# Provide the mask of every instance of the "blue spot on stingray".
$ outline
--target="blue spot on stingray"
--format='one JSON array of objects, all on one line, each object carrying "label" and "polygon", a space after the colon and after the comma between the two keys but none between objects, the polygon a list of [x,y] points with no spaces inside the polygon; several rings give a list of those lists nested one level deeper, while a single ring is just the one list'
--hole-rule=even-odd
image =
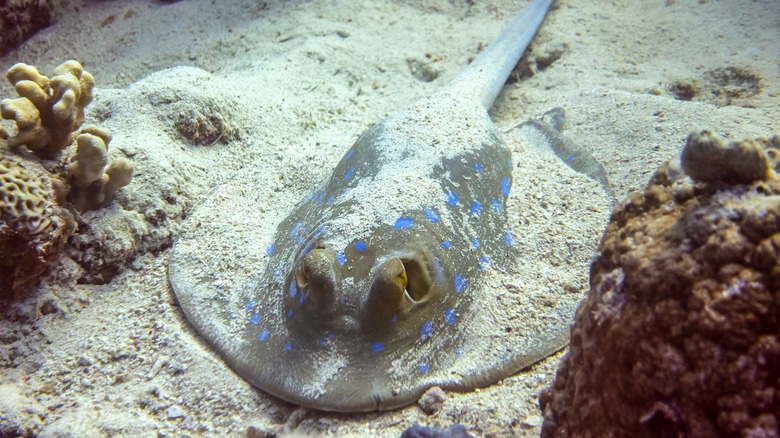
[{"label": "blue spot on stingray", "polygon": [[260,319],[260,315],[256,313],[250,317],[249,323],[252,325],[256,325],[259,321]]},{"label": "blue spot on stingray", "polygon": [[288,317],[292,317],[293,313],[293,310],[291,309],[289,309],[287,313],[287,317],[290,318]]},{"label": "blue spot on stingray", "polygon": [[397,321],[397,317],[396,314],[393,314],[391,318],[392,323],[393,322],[396,322]]},{"label": "blue spot on stingray", "polygon": [[504,243],[508,246],[512,246],[513,244],[513,237],[509,231],[505,231],[503,238]]},{"label": "blue spot on stingray", "polygon": [[342,296],[341,294],[340,301],[342,305],[345,304],[346,300],[346,298],[343,294]]},{"label": "blue spot on stingray", "polygon": [[463,352],[463,351],[462,347],[456,347],[454,351],[454,352],[456,356],[460,356]]},{"label": "blue spot on stingray", "polygon": [[295,235],[298,231],[302,223],[300,222],[302,221],[298,221],[294,226],[289,233],[289,237],[291,237]]},{"label": "blue spot on stingray", "polygon": [[576,158],[575,157],[574,155],[571,155],[567,156],[566,160],[568,161],[572,161]]},{"label": "blue spot on stingray", "polygon": [[317,202],[322,202],[326,194],[324,191],[317,197]]},{"label": "blue spot on stingray", "polygon": [[488,263],[488,261],[487,257],[483,256],[482,255],[479,259],[479,264],[478,268],[479,272],[483,272],[484,268]]},{"label": "blue spot on stingray", "polygon": [[331,195],[326,202],[326,204],[331,204],[334,200],[334,196],[332,195]]},{"label": "blue spot on stingray", "polygon": [[477,201],[473,201],[469,210],[471,214],[475,215],[479,215],[481,212],[482,206],[480,205],[482,204]]},{"label": "blue spot on stingray", "polygon": [[470,173],[471,172],[467,169],[466,168],[463,172],[463,175],[466,177],[468,177]]},{"label": "blue spot on stingray", "polygon": [[343,252],[339,251],[337,251],[336,254],[336,259],[340,266],[344,266],[345,262],[345,256]]},{"label": "blue spot on stingray", "polygon": [[354,169],[351,168],[346,171],[346,172],[343,179],[346,181],[347,180],[350,178],[354,170]]},{"label": "blue spot on stingray", "polygon": [[472,166],[473,169],[477,172],[481,172],[483,169],[482,165],[478,164],[479,163],[474,163]]},{"label": "blue spot on stingray", "polygon": [[394,227],[394,229],[399,230],[405,229],[412,228],[414,224],[412,219],[408,217],[401,217],[395,222]]},{"label": "blue spot on stingray", "polygon": [[313,246],[310,242],[304,249],[302,255],[305,256],[312,250]]},{"label": "blue spot on stingray", "polygon": [[380,342],[376,341],[378,342],[373,342],[371,347],[373,352],[376,353],[382,352],[384,350],[384,346],[382,342]]},{"label": "blue spot on stingray", "polygon": [[294,240],[296,244],[300,244],[303,240],[302,236],[298,235],[296,235]]},{"label": "blue spot on stingray", "polygon": [[421,362],[418,366],[418,370],[422,373],[426,373],[429,369],[429,364],[426,362]]},{"label": "blue spot on stingray", "polygon": [[492,198],[491,205],[492,211],[495,213],[497,213],[501,211],[501,204],[499,200],[495,198]]},{"label": "blue spot on stingray", "polygon": [[297,294],[297,288],[296,283],[295,281],[291,281],[288,290],[288,294],[290,298],[295,298],[295,297]]},{"label": "blue spot on stingray", "polygon": [[453,192],[448,192],[446,195],[446,201],[448,205],[453,207],[457,205],[458,201],[458,195]]},{"label": "blue spot on stingray", "polygon": [[444,311],[444,316],[446,324],[450,325],[454,323],[455,323],[455,313],[453,309],[449,308]]},{"label": "blue spot on stingray", "polygon": [[502,194],[504,197],[508,197],[510,190],[510,182],[508,178],[507,177],[503,177],[500,182]]},{"label": "blue spot on stingray", "polygon": [[434,281],[437,283],[442,283],[444,280],[444,270],[440,260],[438,258],[434,258],[433,261]]},{"label": "blue spot on stingray", "polygon": [[268,335],[269,334],[267,329],[263,329],[258,335],[258,339],[262,342],[263,342],[267,339]]},{"label": "blue spot on stingray", "polygon": [[459,274],[455,274],[454,279],[454,288],[456,293],[461,293],[465,290],[466,286],[466,279],[460,275]]},{"label": "blue spot on stingray", "polygon": [[343,160],[345,161],[349,159],[353,155],[354,151],[354,149],[350,149],[346,155]]},{"label": "blue spot on stingray", "polygon": [[448,240],[444,240],[438,245],[442,248],[446,250],[449,250],[451,246],[450,242]]},{"label": "blue spot on stingray", "polygon": [[439,218],[436,212],[436,211],[431,208],[424,208],[424,213],[426,217],[430,222],[435,224],[439,222]]},{"label": "blue spot on stingray", "polygon": [[292,347],[290,342],[288,342],[284,344],[283,349],[285,351],[289,351],[293,348]]},{"label": "blue spot on stingray", "polygon": [[474,249],[477,250],[480,248],[480,240],[477,238],[475,237],[471,239],[471,242]]},{"label": "blue spot on stingray", "polygon": [[357,251],[361,252],[365,250],[366,248],[366,243],[363,241],[357,241],[356,243],[355,241],[354,247]]},{"label": "blue spot on stingray", "polygon": [[431,321],[427,320],[422,326],[420,330],[420,336],[422,340],[426,340],[427,339],[432,335],[433,331],[433,326]]},{"label": "blue spot on stingray", "polygon": [[249,300],[245,306],[245,309],[248,311],[252,309],[255,305],[255,301],[253,300]]},{"label": "blue spot on stingray", "polygon": [[299,305],[302,305],[304,301],[304,291],[301,291],[300,295],[299,293]]},{"label": "blue spot on stingray", "polygon": [[319,344],[322,345],[326,345],[328,343],[328,339],[325,337],[321,337],[319,340]]},{"label": "blue spot on stingray", "polygon": [[266,248],[266,255],[269,256],[272,254],[275,248],[275,244],[273,243]]},{"label": "blue spot on stingray", "polygon": [[324,230],[325,229],[325,225],[320,225],[322,226],[319,226],[313,235],[314,238],[318,237]]}]

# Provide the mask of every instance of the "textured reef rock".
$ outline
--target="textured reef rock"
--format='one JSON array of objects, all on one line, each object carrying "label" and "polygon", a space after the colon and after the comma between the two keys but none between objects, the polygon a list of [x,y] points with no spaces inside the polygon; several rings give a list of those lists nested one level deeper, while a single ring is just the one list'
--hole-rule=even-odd
[{"label": "textured reef rock", "polygon": [[542,437],[670,436],[677,437],[749,436],[764,437],[780,435],[780,204],[780,179],[777,175],[780,137],[728,143],[706,131],[690,135],[679,162],[662,164],[643,192],[633,193],[613,214],[591,269],[591,288],[588,297],[580,304],[572,330],[570,347],[550,388],[544,391],[539,401],[545,416]]},{"label": "textured reef rock", "polygon": [[61,207],[58,193],[63,191],[61,183],[38,164],[16,158],[0,149],[0,280],[0,296],[34,282],[45,269],[47,263],[57,256],[76,227],[73,215],[66,209]]},{"label": "textured reef rock", "polygon": [[0,126],[0,294],[4,295],[35,282],[48,264],[55,259],[77,227],[74,216],[80,216],[76,211],[92,210],[108,205],[119,189],[130,182],[133,168],[129,161],[121,158],[109,162],[108,153],[111,131],[90,125],[79,130],[85,118],[84,109],[91,101],[95,79],[76,61],[70,60],[56,68],[51,78],[41,75],[35,67],[20,62],[9,69],[7,75],[20,97],[0,100],[0,116],[15,123],[15,132],[8,132]]},{"label": "textured reef rock", "polygon": [[0,49],[0,57],[17,47],[38,31],[45,28],[51,24],[51,14],[52,6],[50,1],[46,0],[5,0],[0,3]]}]

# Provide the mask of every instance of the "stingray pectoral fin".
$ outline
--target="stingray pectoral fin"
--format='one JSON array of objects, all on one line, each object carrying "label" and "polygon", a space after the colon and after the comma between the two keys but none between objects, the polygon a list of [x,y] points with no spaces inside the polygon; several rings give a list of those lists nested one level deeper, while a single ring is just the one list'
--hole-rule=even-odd
[{"label": "stingray pectoral fin", "polygon": [[588,150],[564,135],[561,131],[565,118],[565,114],[563,108],[555,108],[546,113],[539,119],[526,121],[511,130],[528,140],[528,144],[537,148],[549,149],[555,153],[561,161],[574,170],[583,174],[600,184],[607,195],[615,201],[613,190],[608,180],[606,171],[603,166]]}]

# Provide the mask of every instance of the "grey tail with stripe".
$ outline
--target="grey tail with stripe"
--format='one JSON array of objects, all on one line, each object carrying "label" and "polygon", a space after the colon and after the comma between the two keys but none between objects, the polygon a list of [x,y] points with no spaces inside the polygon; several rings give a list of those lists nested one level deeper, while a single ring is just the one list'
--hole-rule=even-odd
[{"label": "grey tail with stripe", "polygon": [[530,43],[540,26],[554,0],[534,0],[517,15],[491,43],[485,50],[481,53],[457,76],[453,80],[449,89],[458,94],[478,99],[486,110],[490,108],[510,74]]}]

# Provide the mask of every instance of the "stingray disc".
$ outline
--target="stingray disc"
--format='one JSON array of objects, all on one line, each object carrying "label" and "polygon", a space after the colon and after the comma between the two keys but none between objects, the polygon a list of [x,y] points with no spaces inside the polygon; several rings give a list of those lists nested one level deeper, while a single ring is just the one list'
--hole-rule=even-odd
[{"label": "stingray disc", "polygon": [[[427,99],[391,116],[361,136],[321,184],[292,206],[289,194],[271,191],[276,172],[250,171],[214,192],[190,217],[172,251],[168,278],[188,319],[239,375],[266,392],[303,406],[336,411],[364,411],[390,409],[413,402],[431,385],[462,391],[491,384],[563,347],[578,294],[564,293],[562,285],[550,285],[550,278],[572,277],[568,267],[553,267],[536,256],[547,241],[526,241],[528,214],[512,204],[511,183],[547,166],[571,180],[590,184],[585,176],[578,178],[552,154],[514,158],[483,109],[439,99]],[[564,240],[579,231],[555,229]],[[570,185],[546,188],[550,190],[574,190]],[[587,261],[587,247],[578,255]]]}]

